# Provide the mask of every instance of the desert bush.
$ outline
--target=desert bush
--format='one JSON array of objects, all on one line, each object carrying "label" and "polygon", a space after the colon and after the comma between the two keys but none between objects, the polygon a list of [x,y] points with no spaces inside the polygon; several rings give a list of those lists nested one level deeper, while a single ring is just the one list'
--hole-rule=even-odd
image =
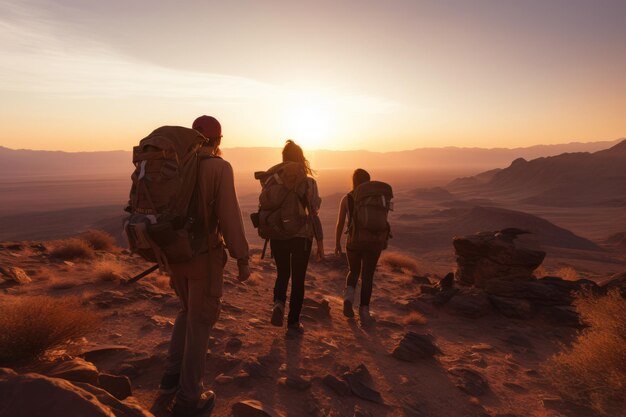
[{"label": "desert bush", "polygon": [[395,252],[386,252],[382,255],[380,260],[381,264],[397,270],[403,270],[401,271],[416,273],[418,270],[418,263],[412,258],[406,255]]},{"label": "desert bush", "polygon": [[94,255],[93,249],[86,241],[76,238],[67,239],[54,242],[51,254],[54,257],[65,260],[84,259],[91,259]]},{"label": "desert bush", "polygon": [[74,340],[83,336],[97,327],[98,317],[94,312],[83,307],[78,299],[74,298],[59,299],[46,296],[23,298],[3,305],[0,319],[0,365],[7,365],[11,366],[17,363],[30,361],[39,357],[49,350],[61,347]]},{"label": "desert bush", "polygon": [[421,314],[417,312],[413,311],[406,315],[403,319],[403,323],[406,325],[422,325],[427,323],[427,319]]},{"label": "desert bush", "polygon": [[109,260],[105,260],[97,263],[94,267],[94,274],[97,280],[111,282],[118,282],[122,280],[122,274],[123,270],[122,266],[118,263],[114,261]]},{"label": "desert bush", "polygon": [[581,331],[572,345],[551,358],[546,366],[547,372],[553,384],[563,396],[573,401],[590,406],[600,415],[614,415],[626,401],[626,301],[617,290],[612,290],[605,296],[598,296],[588,292],[579,295],[574,304],[582,320],[589,327]]},{"label": "desert bush", "polygon": [[112,250],[115,246],[115,240],[112,235],[102,230],[96,229],[90,229],[78,235],[80,239],[86,241],[93,249],[98,250],[103,250],[108,251]]},{"label": "desert bush", "polygon": [[563,267],[558,270],[555,274],[556,276],[561,278],[565,280],[569,280],[574,281],[580,279],[580,277],[578,273],[574,268],[570,267]]}]

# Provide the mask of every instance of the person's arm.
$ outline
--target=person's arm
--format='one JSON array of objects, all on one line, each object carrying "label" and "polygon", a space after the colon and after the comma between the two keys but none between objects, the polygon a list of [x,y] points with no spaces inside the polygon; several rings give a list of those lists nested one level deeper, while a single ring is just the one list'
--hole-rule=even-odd
[{"label": "person's arm", "polygon": [[337,220],[336,229],[336,238],[335,255],[341,255],[342,253],[341,239],[343,232],[345,223],[345,219],[347,214],[347,197],[345,196],[341,199],[340,205],[339,212]]},{"label": "person's arm", "polygon": [[309,186],[307,196],[309,203],[310,217],[317,245],[317,256],[320,260],[324,258],[323,229],[318,213],[321,206],[321,199],[319,195],[319,191],[315,180],[311,178],[309,180]]},{"label": "person's arm", "polygon": [[236,258],[239,269],[239,279],[243,281],[248,278],[250,274],[248,265],[249,253],[249,248],[245,233],[242,217],[234,185],[234,175],[232,167],[228,162],[225,162],[221,172],[221,178],[218,186],[215,204],[216,213],[222,235],[231,257]]}]

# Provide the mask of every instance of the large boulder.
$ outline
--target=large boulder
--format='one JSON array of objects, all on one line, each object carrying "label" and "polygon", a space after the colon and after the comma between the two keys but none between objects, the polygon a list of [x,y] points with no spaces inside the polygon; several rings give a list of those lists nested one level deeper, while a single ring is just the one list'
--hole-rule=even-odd
[{"label": "large boulder", "polygon": [[9,369],[0,369],[0,409],[5,416],[20,417],[36,416],[57,417],[154,417],[151,413],[145,410],[132,398],[122,401],[117,399],[105,391],[86,383],[72,383],[63,379],[47,377],[36,373],[18,374]]},{"label": "large boulder", "polygon": [[514,277],[521,281],[533,279],[533,272],[544,260],[546,253],[538,249],[526,247],[516,243],[516,236],[526,232],[516,229],[507,229],[497,232],[483,232],[473,235],[462,237],[455,237],[452,242],[456,252],[458,268],[455,277],[459,283],[484,288],[490,281],[499,279],[503,277]]}]

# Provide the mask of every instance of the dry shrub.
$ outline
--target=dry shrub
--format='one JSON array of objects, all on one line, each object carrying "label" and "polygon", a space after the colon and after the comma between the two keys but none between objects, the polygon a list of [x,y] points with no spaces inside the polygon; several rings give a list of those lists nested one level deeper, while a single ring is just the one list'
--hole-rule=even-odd
[{"label": "dry shrub", "polygon": [[79,239],[86,241],[92,248],[96,250],[100,250],[109,251],[115,248],[115,240],[112,235],[102,230],[96,229],[90,229],[79,235]]},{"label": "dry shrub", "polygon": [[49,350],[62,347],[68,343],[83,336],[97,327],[98,317],[94,312],[82,306],[79,300],[75,298],[67,298],[61,299],[45,296],[38,296],[19,299],[14,302],[3,305],[0,318],[0,365],[12,366],[17,363],[30,361],[39,357]]},{"label": "dry shrub", "polygon": [[626,401],[626,301],[617,290],[612,290],[605,296],[595,296],[589,292],[581,294],[575,302],[575,306],[583,322],[589,326],[580,333],[572,345],[550,359],[546,368],[553,383],[564,397],[584,405],[590,405],[599,415],[614,415]]},{"label": "dry shrub", "polygon": [[96,264],[94,268],[94,273],[96,278],[101,281],[112,282],[120,282],[123,278],[122,276],[123,270],[122,266],[118,263],[113,261],[108,260],[104,260]]},{"label": "dry shrub", "polygon": [[427,323],[427,319],[424,316],[417,312],[413,311],[414,312],[411,312],[403,318],[403,323],[406,325],[423,325]]},{"label": "dry shrub", "polygon": [[84,259],[88,259],[93,258],[94,254],[93,248],[85,241],[77,238],[71,238],[54,242],[52,252],[51,250],[51,255],[57,258],[65,260]]},{"label": "dry shrub", "polygon": [[580,279],[580,277],[578,273],[574,268],[570,267],[563,267],[565,268],[561,268],[554,274],[557,276],[565,280],[575,281],[576,280]]},{"label": "dry shrub", "polygon": [[162,290],[167,291],[171,291],[172,289],[170,282],[170,278],[168,276],[164,275],[155,275],[151,280],[154,286]]},{"label": "dry shrub", "polygon": [[409,256],[395,252],[387,252],[382,255],[380,260],[381,264],[389,267],[395,270],[400,270],[404,272],[409,272],[416,273],[418,270],[418,263],[414,259]]}]

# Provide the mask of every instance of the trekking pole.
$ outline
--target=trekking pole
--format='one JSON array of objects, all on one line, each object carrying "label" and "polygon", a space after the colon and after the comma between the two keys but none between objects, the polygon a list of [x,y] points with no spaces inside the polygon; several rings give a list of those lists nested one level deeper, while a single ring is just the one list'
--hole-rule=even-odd
[{"label": "trekking pole", "polygon": [[158,269],[159,265],[155,264],[146,270],[135,276],[127,281],[126,284],[134,283]]},{"label": "trekking pole", "polygon": [[265,240],[261,256],[261,259],[264,259],[266,252],[269,239],[265,239]]}]

